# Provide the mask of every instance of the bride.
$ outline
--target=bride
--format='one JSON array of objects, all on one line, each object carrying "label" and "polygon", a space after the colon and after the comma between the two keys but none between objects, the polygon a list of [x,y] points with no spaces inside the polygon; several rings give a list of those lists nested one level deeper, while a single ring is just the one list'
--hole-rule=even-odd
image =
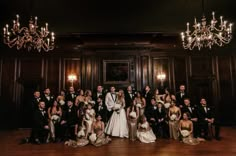
[{"label": "bride", "polygon": [[126,115],[125,110],[125,105],[124,92],[123,90],[119,90],[114,107],[113,108],[113,113],[110,119],[107,124],[106,128],[105,129],[105,133],[109,135],[123,138],[124,137],[128,138],[128,127]]}]

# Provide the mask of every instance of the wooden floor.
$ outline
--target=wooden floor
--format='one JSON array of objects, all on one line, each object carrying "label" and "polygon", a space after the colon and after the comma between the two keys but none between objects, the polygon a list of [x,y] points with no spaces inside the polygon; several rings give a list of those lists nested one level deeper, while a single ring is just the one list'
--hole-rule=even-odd
[{"label": "wooden floor", "polygon": [[203,155],[212,156],[236,156],[236,127],[223,127],[221,132],[222,140],[218,141],[215,140],[203,142],[200,144],[195,146],[187,145],[177,141],[172,140],[158,139],[155,143],[149,144],[144,144],[137,141],[133,142],[126,139],[113,138],[113,140],[110,144],[100,147],[96,147],[89,145],[79,148],[67,147],[62,143],[58,143],[54,144],[52,143],[41,145],[37,145],[27,144],[19,145],[19,140],[24,137],[29,135],[29,130],[0,131],[0,156],[74,156],[78,155],[83,156],[155,156],[205,156]]}]

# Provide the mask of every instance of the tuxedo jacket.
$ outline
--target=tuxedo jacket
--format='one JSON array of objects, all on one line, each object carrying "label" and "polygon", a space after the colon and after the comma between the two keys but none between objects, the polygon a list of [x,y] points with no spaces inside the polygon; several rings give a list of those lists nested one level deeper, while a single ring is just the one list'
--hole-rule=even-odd
[{"label": "tuxedo jacket", "polygon": [[45,102],[45,106],[46,110],[53,105],[54,99],[55,98],[51,95],[48,96],[51,98],[48,99],[45,95],[44,93],[41,97],[41,100]]},{"label": "tuxedo jacket", "polygon": [[164,118],[164,121],[167,117],[167,116],[166,112],[164,108],[163,109],[162,107],[160,112],[158,108],[157,109],[157,115],[158,119],[160,119]]},{"label": "tuxedo jacket", "polygon": [[114,106],[115,105],[117,96],[115,94],[115,99],[112,95],[111,92],[108,92],[106,95],[105,100],[105,104],[107,108],[108,111],[111,111]]},{"label": "tuxedo jacket", "polygon": [[128,93],[128,91],[125,91],[125,98],[126,108],[128,108],[131,104],[133,101],[135,97],[135,92],[132,91],[131,93]]},{"label": "tuxedo jacket", "polygon": [[31,102],[32,110],[33,112],[37,110],[38,108],[39,100],[40,102],[41,98],[36,98],[34,96]]},{"label": "tuxedo jacket", "polygon": [[67,95],[66,93],[65,100],[68,101],[72,101],[74,103],[77,96],[77,94],[75,93],[68,93]]},{"label": "tuxedo jacket", "polygon": [[34,111],[33,116],[33,129],[44,129],[44,126],[47,125],[48,125],[48,116],[46,111],[45,110],[41,111],[38,107],[38,109]]},{"label": "tuxedo jacket", "polygon": [[190,107],[190,108],[185,105],[183,105],[183,108],[181,110],[182,115],[184,114],[182,113],[188,112],[190,116],[190,118],[198,118],[198,114],[197,107],[191,106]]},{"label": "tuxedo jacket", "polygon": [[102,96],[102,99],[104,102],[105,98],[105,92],[103,90],[102,93],[98,93],[97,91],[94,91],[92,95],[92,98],[96,103],[97,101],[98,96]]},{"label": "tuxedo jacket", "polygon": [[205,118],[211,119],[214,118],[213,114],[214,116],[213,111],[210,107],[206,106],[207,111],[206,113],[203,106],[199,106],[198,111],[199,122],[205,122]]},{"label": "tuxedo jacket", "polygon": [[177,92],[175,96],[176,96],[176,102],[177,106],[182,105],[184,106],[184,100],[185,98],[189,98],[188,94],[185,92],[184,93],[184,94],[181,98],[181,92]]},{"label": "tuxedo jacket", "polygon": [[75,106],[70,107],[72,108],[67,107],[64,111],[62,116],[62,120],[65,120],[70,127],[70,125],[74,125],[78,122],[77,111],[77,110]]},{"label": "tuxedo jacket", "polygon": [[99,105],[97,102],[96,105],[95,104],[94,109],[96,113],[97,114],[101,115],[102,119],[102,121],[106,122],[107,120],[107,108],[105,104],[103,103],[100,108],[99,110]]},{"label": "tuxedo jacket", "polygon": [[157,113],[158,109],[156,106],[157,110],[156,108],[155,110],[153,106],[146,109],[148,110],[145,112],[145,116],[147,117],[147,121],[150,123],[152,123],[154,122],[149,119],[153,118],[155,119],[155,124],[158,120],[158,111]]},{"label": "tuxedo jacket", "polygon": [[143,97],[145,98],[146,102],[146,108],[148,108],[152,106],[151,104],[151,100],[153,97],[153,95],[151,91],[150,90],[147,94],[144,90]]}]

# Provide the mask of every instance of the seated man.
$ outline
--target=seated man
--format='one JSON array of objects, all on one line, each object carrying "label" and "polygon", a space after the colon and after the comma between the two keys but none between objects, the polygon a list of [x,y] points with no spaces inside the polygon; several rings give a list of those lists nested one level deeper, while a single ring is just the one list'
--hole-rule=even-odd
[{"label": "seated man", "polygon": [[38,109],[36,110],[35,111],[33,115],[33,125],[30,140],[33,143],[39,144],[44,143],[48,140],[47,139],[49,132],[48,120],[48,116],[45,110],[45,103],[44,101],[40,101],[38,105]]},{"label": "seated man", "polygon": [[[207,103],[205,98],[201,98],[200,103],[201,104],[198,109],[199,122],[200,134],[203,138],[208,139],[209,139],[209,138],[208,134],[213,132],[211,131],[209,131],[209,126],[211,130],[211,127],[214,122],[214,120],[213,113],[211,108],[207,106]],[[203,136],[202,134],[203,132]]]},{"label": "seated man", "polygon": [[156,136],[158,135],[158,126],[157,128],[158,124],[158,110],[156,101],[153,97],[151,100],[151,106],[147,108],[147,111],[145,111],[145,115],[147,118],[147,120],[152,128],[153,131]]}]

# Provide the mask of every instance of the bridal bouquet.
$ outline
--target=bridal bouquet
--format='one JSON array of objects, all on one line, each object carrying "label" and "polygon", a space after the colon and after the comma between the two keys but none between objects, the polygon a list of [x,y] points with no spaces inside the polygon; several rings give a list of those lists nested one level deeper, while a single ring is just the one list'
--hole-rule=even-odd
[{"label": "bridal bouquet", "polygon": [[115,104],[113,108],[115,110],[119,110],[121,107],[121,105],[119,104]]},{"label": "bridal bouquet", "polygon": [[173,113],[170,117],[170,120],[174,121],[175,119],[176,121],[177,116],[174,114]]},{"label": "bridal bouquet", "polygon": [[164,106],[167,110],[169,108],[171,104],[169,103],[165,103]]},{"label": "bridal bouquet", "polygon": [[144,129],[147,129],[148,127],[148,126],[147,122],[143,124],[142,123],[140,127]]},{"label": "bridal bouquet", "polygon": [[62,107],[65,103],[65,101],[64,100],[60,100],[59,103]]},{"label": "bridal bouquet", "polygon": [[85,130],[84,132],[85,128],[80,128],[82,129],[78,132],[77,137],[80,137],[78,138],[85,136]]},{"label": "bridal bouquet", "polygon": [[88,120],[90,120],[90,117],[88,113],[85,114],[85,119]]},{"label": "bridal bouquet", "polygon": [[187,130],[181,130],[180,132],[183,137],[186,137],[190,135],[189,131]]},{"label": "bridal bouquet", "polygon": [[53,115],[52,114],[51,119],[53,122],[54,123],[59,122],[60,118],[58,115]]},{"label": "bridal bouquet", "polygon": [[95,142],[97,138],[96,134],[94,133],[89,136],[89,140],[92,142]]},{"label": "bridal bouquet", "polygon": [[139,102],[138,104],[137,102],[136,107],[141,108],[142,108],[142,106]]},{"label": "bridal bouquet", "polygon": [[136,112],[132,112],[128,115],[132,118],[135,119],[137,117]]}]

